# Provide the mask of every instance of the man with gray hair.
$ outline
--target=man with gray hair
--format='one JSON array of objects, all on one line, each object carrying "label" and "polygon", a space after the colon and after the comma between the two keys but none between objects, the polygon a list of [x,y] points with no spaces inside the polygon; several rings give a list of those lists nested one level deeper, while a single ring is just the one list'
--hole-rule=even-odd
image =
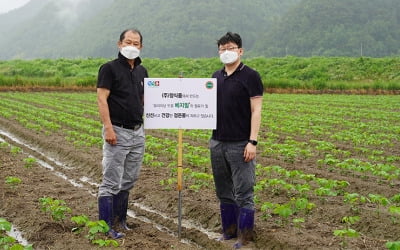
[{"label": "man with gray hair", "polygon": [[129,192],[133,187],[139,175],[143,159],[145,144],[145,137],[143,123],[143,98],[144,90],[143,86],[144,78],[148,77],[147,70],[141,65],[140,52],[143,46],[141,33],[135,29],[127,29],[122,32],[117,44],[119,49],[118,58],[103,64],[99,69],[97,85],[97,97],[100,116],[103,125],[102,134],[104,141],[102,167],[103,177],[98,194],[99,219],[106,221],[110,228],[108,235],[116,240],[125,236],[113,228],[116,221],[121,230],[130,230],[126,222]]}]

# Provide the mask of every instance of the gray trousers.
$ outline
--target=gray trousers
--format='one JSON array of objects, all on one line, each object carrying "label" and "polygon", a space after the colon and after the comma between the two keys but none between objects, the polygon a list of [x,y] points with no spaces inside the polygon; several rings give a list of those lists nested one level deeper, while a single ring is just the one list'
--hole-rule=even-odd
[{"label": "gray trousers", "polygon": [[237,204],[241,208],[254,209],[254,196],[255,174],[255,160],[245,163],[243,155],[245,147],[248,143],[247,141],[235,142],[223,142],[211,139],[209,144],[214,181],[216,189],[216,194],[220,202],[223,203]]},{"label": "gray trousers", "polygon": [[[121,128],[116,126],[112,126],[117,136],[117,145],[111,145],[104,141],[103,148],[103,158],[102,162],[103,174],[103,179],[99,189],[98,196],[110,196],[118,194],[120,190],[128,191],[133,188],[135,183],[139,176],[143,160],[145,145],[145,140],[144,127],[142,126],[136,130]],[[103,128],[103,139],[104,137],[104,126]]]}]

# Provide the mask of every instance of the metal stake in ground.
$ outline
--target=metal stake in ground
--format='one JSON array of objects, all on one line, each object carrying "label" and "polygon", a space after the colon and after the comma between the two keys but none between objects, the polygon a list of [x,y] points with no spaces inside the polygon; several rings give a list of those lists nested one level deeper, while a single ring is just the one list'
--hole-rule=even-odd
[{"label": "metal stake in ground", "polygon": [[178,236],[180,240],[181,238],[181,230],[182,210],[182,193],[181,195],[182,187],[182,182],[183,170],[182,157],[183,159],[182,152],[182,147],[183,149],[182,141],[183,133],[182,129],[178,129],[178,157],[177,176],[177,180],[178,200]]},{"label": "metal stake in ground", "polygon": [[[177,176],[177,180],[178,200],[178,238],[181,239],[181,231],[182,211],[182,194],[181,192],[183,188],[182,182],[183,182],[182,178],[183,174],[183,166],[182,161],[183,155],[182,150],[183,152],[183,142],[182,144],[183,138],[183,132],[181,128],[179,128],[178,131],[178,157]],[[179,78],[183,78],[183,72],[179,72]]]}]

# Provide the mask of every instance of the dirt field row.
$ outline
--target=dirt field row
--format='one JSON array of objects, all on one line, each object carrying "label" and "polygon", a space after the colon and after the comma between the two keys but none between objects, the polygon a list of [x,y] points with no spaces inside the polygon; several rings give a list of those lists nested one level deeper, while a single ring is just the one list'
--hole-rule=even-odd
[{"label": "dirt field row", "polygon": [[[23,237],[37,249],[97,249],[82,235],[77,235],[71,232],[74,225],[68,218],[62,222],[55,222],[46,214],[40,210],[38,200],[42,197],[51,197],[65,201],[72,211],[70,216],[84,214],[93,220],[97,220],[97,184],[101,182],[101,149],[96,147],[80,148],[65,140],[65,133],[53,133],[49,136],[27,129],[11,118],[0,117],[0,138],[10,145],[0,146],[0,216],[11,222],[23,232]],[[198,192],[186,188],[183,192],[183,215],[184,223],[190,222],[191,226],[184,226],[182,232],[182,241],[177,238],[178,191],[160,186],[160,181],[169,178],[170,172],[144,165],[137,185],[131,192],[129,208],[135,216],[128,218],[128,224],[133,228],[123,240],[119,240],[121,249],[191,249],[195,248],[214,249],[230,249],[233,242],[220,243],[213,239],[219,232],[220,224],[218,204],[212,187]],[[385,242],[399,238],[400,229],[387,212],[377,214],[375,206],[368,204],[362,206],[362,222],[352,226],[360,233],[360,237],[342,239],[333,235],[334,230],[347,227],[340,219],[349,215],[350,207],[343,205],[343,196],[320,198],[315,197],[312,201],[317,207],[309,214],[305,216],[306,222],[297,227],[292,221],[285,225],[278,224],[278,216],[265,217],[258,204],[256,218],[256,240],[247,249],[385,249]],[[375,193],[393,195],[399,193],[400,182],[396,181],[391,186],[371,176],[364,179],[358,176],[315,167],[316,158],[298,159],[293,163],[288,163],[276,158],[260,157],[259,162],[266,166],[280,165],[290,170],[294,169],[320,177],[347,181],[350,185],[346,192]],[[31,156],[54,168],[53,170],[37,164],[30,168],[24,167],[24,158]],[[18,176],[23,181],[15,188],[10,188],[4,181],[7,176]],[[263,199],[278,202],[282,196],[279,190],[270,190]],[[146,133],[162,138],[166,135],[158,131],[147,131]],[[207,147],[203,142],[187,139],[189,144]],[[13,146],[20,147],[23,151],[17,154],[10,151]],[[387,154],[398,154],[398,149],[393,147],[392,151]],[[344,143],[339,148],[345,149],[348,145]]]}]

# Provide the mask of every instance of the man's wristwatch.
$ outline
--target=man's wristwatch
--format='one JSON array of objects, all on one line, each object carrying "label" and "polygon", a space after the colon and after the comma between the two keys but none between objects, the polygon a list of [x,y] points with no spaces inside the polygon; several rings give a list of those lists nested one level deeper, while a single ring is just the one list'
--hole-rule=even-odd
[{"label": "man's wristwatch", "polygon": [[248,143],[250,143],[255,146],[259,143],[255,140],[250,140],[249,138]]}]

